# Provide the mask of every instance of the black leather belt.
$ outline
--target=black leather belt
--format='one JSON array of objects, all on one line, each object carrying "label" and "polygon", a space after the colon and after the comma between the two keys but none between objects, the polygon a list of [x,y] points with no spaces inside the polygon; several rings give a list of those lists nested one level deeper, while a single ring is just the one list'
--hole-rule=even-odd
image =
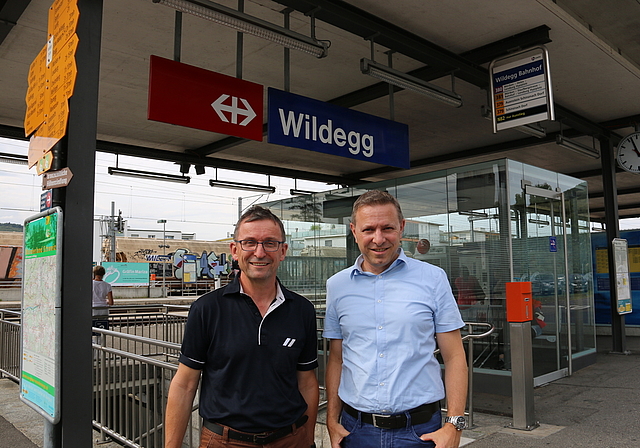
[{"label": "black leather belt", "polygon": [[[260,433],[249,433],[237,431],[231,428],[228,429],[228,437],[231,439],[262,445],[268,444],[285,436],[293,432],[295,428],[298,428],[304,425],[308,419],[308,415],[303,415],[292,425],[272,431]],[[205,420],[203,422],[204,427],[219,435],[224,435],[224,426]]]},{"label": "black leather belt", "polygon": [[[377,414],[360,412],[344,402],[343,407],[345,412],[355,418],[358,418],[359,414],[362,422],[370,424],[377,428],[388,429],[397,429],[406,427],[407,423],[407,417],[405,413],[391,414]],[[414,425],[425,423],[431,420],[433,414],[440,410],[440,402],[429,403],[407,411],[411,417],[411,424]]]}]

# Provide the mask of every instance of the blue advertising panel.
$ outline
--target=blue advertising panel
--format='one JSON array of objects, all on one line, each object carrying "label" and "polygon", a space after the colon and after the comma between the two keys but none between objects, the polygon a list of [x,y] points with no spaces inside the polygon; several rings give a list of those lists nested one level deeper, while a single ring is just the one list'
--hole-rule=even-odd
[{"label": "blue advertising panel", "polygon": [[[607,241],[605,232],[597,232],[591,234],[593,261],[593,283],[596,324],[611,325],[611,299],[610,290],[611,286],[609,276]],[[625,326],[640,326],[640,230],[620,231],[620,237],[627,240],[629,257],[629,268],[631,303],[632,312],[625,315]]]},{"label": "blue advertising panel", "polygon": [[285,146],[292,147],[407,169],[410,168],[408,130],[407,125],[287,92],[269,87],[268,92],[268,142]]}]

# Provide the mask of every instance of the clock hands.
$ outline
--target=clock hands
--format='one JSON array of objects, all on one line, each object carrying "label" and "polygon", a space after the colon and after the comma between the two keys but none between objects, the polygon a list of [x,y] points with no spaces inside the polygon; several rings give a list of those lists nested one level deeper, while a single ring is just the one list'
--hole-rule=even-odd
[{"label": "clock hands", "polygon": [[629,139],[633,146],[633,151],[640,156],[640,152],[637,147],[632,137],[631,139]]}]

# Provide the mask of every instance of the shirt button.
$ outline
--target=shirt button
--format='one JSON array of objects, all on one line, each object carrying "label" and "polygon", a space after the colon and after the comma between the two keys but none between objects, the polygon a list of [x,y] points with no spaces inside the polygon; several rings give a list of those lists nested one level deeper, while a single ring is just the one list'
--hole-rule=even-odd
[{"label": "shirt button", "polygon": [[383,326],[382,326],[377,327],[381,330],[382,328],[383,330]]},{"label": "shirt button", "polygon": [[380,303],[383,301],[380,299],[376,302]]},{"label": "shirt button", "polygon": [[385,357],[383,356],[385,355],[381,353],[379,356],[381,358]]},{"label": "shirt button", "polygon": [[386,384],[383,382],[382,382],[378,385],[383,386]]}]

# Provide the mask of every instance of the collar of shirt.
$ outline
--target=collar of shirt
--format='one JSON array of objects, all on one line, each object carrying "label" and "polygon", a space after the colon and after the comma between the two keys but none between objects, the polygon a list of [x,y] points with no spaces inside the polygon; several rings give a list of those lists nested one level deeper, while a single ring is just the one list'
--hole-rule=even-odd
[{"label": "collar of shirt", "polygon": [[[356,260],[354,264],[351,269],[350,275],[352,279],[356,275],[377,275],[363,270],[362,269],[362,264],[364,260],[364,256],[361,254]],[[387,269],[378,275],[382,275],[396,268],[400,264],[405,265],[407,258],[402,248],[399,248],[398,251],[399,252],[398,256]]]},{"label": "collar of shirt", "polygon": [[[276,295],[274,299],[266,313],[265,316],[282,304],[285,300],[285,297],[280,286],[279,281],[276,281]],[[240,293],[246,295],[240,282],[239,282],[239,289]]]}]

